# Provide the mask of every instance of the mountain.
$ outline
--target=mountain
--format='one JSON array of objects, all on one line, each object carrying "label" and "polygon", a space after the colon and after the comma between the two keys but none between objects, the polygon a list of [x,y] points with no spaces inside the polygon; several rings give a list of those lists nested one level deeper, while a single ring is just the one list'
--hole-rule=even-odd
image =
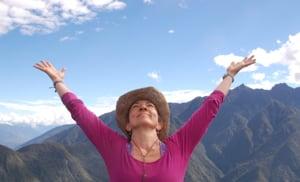
[{"label": "mountain", "polygon": [[[243,152],[243,155],[234,157],[241,157],[235,163],[235,167],[233,167],[224,179],[224,181],[230,181],[234,179],[237,181],[244,181],[248,179],[266,179],[265,181],[294,181],[299,180],[300,172],[300,143],[298,140],[300,136],[300,124],[299,120],[300,116],[300,111],[299,109],[284,105],[277,101],[273,101],[260,113],[254,116],[246,127],[241,131],[239,136],[244,143],[250,143],[247,147],[247,152]],[[248,138],[243,137],[247,132],[248,134]]]},{"label": "mountain", "polygon": [[56,181],[60,182],[65,181],[92,181],[89,175],[81,166],[80,162],[68,152],[64,146],[60,144],[56,143],[45,143],[43,144],[36,144],[28,146],[23,148],[17,152],[5,147],[0,145],[0,160],[1,164],[0,169],[0,181],[5,181],[9,182],[13,181],[36,182],[41,182],[39,181],[47,182]]},{"label": "mountain", "polygon": [[0,144],[8,147],[14,149],[25,142],[38,136],[42,134],[48,130],[53,128],[56,126],[54,125],[40,125],[32,126],[28,124],[1,124],[0,122]]},{"label": "mountain", "polygon": [[64,125],[56,127],[52,129],[51,129],[48,131],[37,137],[30,139],[32,140],[27,141],[16,147],[16,149],[18,149],[31,144],[39,144],[45,141],[46,139],[51,137],[69,128],[73,126],[74,125]]},{"label": "mountain", "polygon": [[[300,96],[300,88],[292,88],[285,84],[277,84],[270,90],[252,89],[242,85],[230,91],[214,121],[205,135],[194,151],[184,181],[224,182],[231,181],[300,181]],[[4,147],[0,147],[0,181],[42,181],[108,181],[107,173],[101,156],[96,152],[95,148],[87,139],[78,126],[74,125],[55,129],[42,137],[38,138],[26,146],[15,151]],[[205,97],[197,97],[189,102],[179,104],[170,102],[171,114],[171,133],[180,127],[185,121],[202,103]],[[114,119],[115,111],[101,116],[108,126],[119,131]],[[18,178],[10,175],[17,174]],[[36,142],[40,144],[31,144]]]},{"label": "mountain", "polygon": [[28,170],[37,178],[41,181],[50,181],[48,182],[55,181],[92,181],[89,174],[83,169],[80,163],[63,145],[56,143],[45,143],[41,144],[36,144],[25,147],[19,150],[20,156],[26,165]]},{"label": "mountain", "polygon": [[37,178],[33,176],[31,172],[27,167],[24,162],[18,154],[18,153],[4,146],[0,145],[0,164],[1,162],[0,169],[0,181],[8,182],[9,181],[34,181],[32,182],[37,181]]}]

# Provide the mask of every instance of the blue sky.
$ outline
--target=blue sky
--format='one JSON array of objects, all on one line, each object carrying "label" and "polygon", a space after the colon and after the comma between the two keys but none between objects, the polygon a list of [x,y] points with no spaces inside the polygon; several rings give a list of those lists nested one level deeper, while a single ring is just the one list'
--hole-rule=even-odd
[{"label": "blue sky", "polygon": [[137,88],[152,85],[164,92],[169,102],[185,102],[197,96],[205,96],[214,89],[231,61],[237,61],[250,54],[255,54],[257,58],[257,64],[252,66],[237,76],[233,88],[243,83],[252,88],[270,89],[274,84],[285,82],[292,87],[298,87],[300,83],[300,13],[298,9],[300,5],[300,1],[296,0],[259,1],[255,0],[236,1],[204,0],[66,0],[1,0],[0,5],[0,78],[1,85],[0,104],[0,123],[55,123],[60,124],[72,122],[68,114],[60,103],[59,99],[49,87],[51,83],[47,76],[32,67],[36,62],[45,59],[49,60],[59,68],[63,67],[67,69],[65,81],[69,87],[83,99],[90,109],[96,113],[101,114],[114,109],[115,99],[126,91]]}]

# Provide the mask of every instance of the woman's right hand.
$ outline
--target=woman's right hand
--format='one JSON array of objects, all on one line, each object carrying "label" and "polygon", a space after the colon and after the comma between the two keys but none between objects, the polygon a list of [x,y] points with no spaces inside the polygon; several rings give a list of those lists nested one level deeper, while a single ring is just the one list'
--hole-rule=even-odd
[{"label": "woman's right hand", "polygon": [[40,61],[40,62],[35,64],[34,67],[42,71],[48,75],[53,82],[56,81],[62,81],[64,80],[65,70],[63,67],[61,70],[57,70],[50,62],[46,61]]}]

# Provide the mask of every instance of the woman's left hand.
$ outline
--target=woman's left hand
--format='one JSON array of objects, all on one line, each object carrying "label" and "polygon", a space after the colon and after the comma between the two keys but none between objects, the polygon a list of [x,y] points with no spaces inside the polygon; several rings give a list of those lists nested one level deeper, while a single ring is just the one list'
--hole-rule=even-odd
[{"label": "woman's left hand", "polygon": [[256,62],[256,58],[255,60],[254,55],[252,55],[252,56],[248,58],[249,57],[245,57],[242,61],[236,63],[232,62],[231,63],[229,67],[227,69],[227,73],[228,73],[233,76],[234,76],[242,69],[255,63]]}]

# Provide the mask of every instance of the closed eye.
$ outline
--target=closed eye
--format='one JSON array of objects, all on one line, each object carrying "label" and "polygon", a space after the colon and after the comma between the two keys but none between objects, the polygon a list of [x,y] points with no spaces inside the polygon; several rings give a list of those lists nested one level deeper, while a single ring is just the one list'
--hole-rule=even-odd
[{"label": "closed eye", "polygon": [[131,107],[131,109],[139,107],[139,105],[137,104],[133,104]]},{"label": "closed eye", "polygon": [[147,107],[155,107],[153,104],[149,103],[148,102]]}]

